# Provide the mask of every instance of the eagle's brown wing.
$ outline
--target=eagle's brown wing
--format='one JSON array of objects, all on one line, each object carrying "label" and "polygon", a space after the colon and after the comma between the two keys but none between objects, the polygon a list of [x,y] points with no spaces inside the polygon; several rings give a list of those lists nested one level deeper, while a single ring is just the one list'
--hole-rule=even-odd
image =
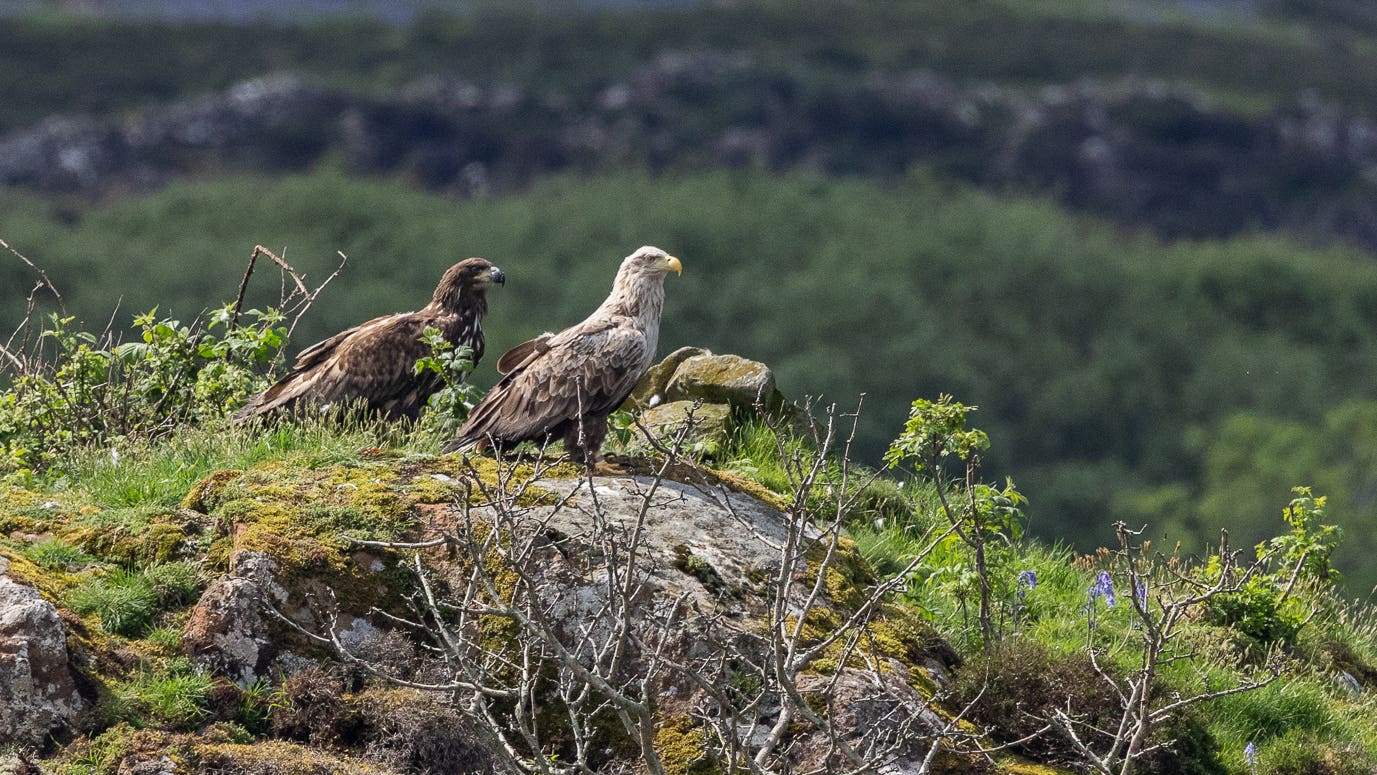
[{"label": "eagle's brown wing", "polygon": [[416,417],[424,401],[434,389],[433,376],[417,377],[414,372],[415,361],[429,354],[429,349],[419,338],[430,319],[415,312],[377,318],[333,336],[302,351],[291,372],[236,413],[235,420],[242,420],[280,408],[291,409],[301,401],[322,405],[362,400],[370,407],[393,416]]},{"label": "eagle's brown wing", "polygon": [[499,374],[505,375],[525,365],[527,360],[542,354],[549,350],[549,341],[554,335],[550,333],[545,333],[537,337],[511,348],[498,359],[496,367]]},{"label": "eagle's brown wing", "polygon": [[622,319],[584,323],[548,339],[545,351],[529,353],[523,364],[506,375],[475,407],[457,437],[445,447],[449,450],[465,448],[490,438],[509,443],[540,438],[565,421],[588,415],[604,415],[623,402],[637,381],[648,357],[645,333]]}]

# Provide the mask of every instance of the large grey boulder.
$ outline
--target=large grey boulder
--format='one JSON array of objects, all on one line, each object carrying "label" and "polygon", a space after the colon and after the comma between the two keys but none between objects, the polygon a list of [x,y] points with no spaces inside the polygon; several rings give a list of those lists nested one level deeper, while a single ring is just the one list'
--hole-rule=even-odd
[{"label": "large grey boulder", "polygon": [[42,598],[34,588],[18,583],[5,574],[9,564],[0,559],[0,749],[13,745],[41,747],[51,733],[63,727],[72,725],[84,709],[85,703],[78,692],[69,668],[65,631],[55,606]]},{"label": "large grey boulder", "polygon": [[647,585],[675,595],[684,594],[706,609],[717,595],[746,593],[758,585],[759,579],[776,576],[780,563],[779,546],[786,542],[786,519],[772,506],[752,496],[723,487],[630,476],[595,476],[590,479],[542,480],[539,485],[552,491],[559,507],[536,507],[525,517],[533,524],[540,524],[565,537],[571,547],[597,543],[600,539],[590,537],[599,522],[620,531],[630,530],[644,510],[647,514],[642,541],[643,560],[651,571]]},{"label": "large grey boulder", "polygon": [[[528,604],[571,652],[590,660],[616,642],[622,627],[633,633],[622,679],[630,683],[644,680],[647,647],[669,663],[711,670],[729,662],[741,665],[771,664],[767,621],[778,604],[789,618],[810,606],[807,620],[824,629],[845,621],[870,572],[853,546],[838,546],[823,587],[814,593],[813,577],[825,552],[826,536],[809,523],[799,545],[790,534],[790,517],[763,500],[700,476],[684,482],[637,476],[592,476],[578,479],[540,479],[536,483],[546,494],[529,505],[451,505],[449,515],[435,514],[436,527],[456,534],[465,524],[490,525],[504,531],[496,540],[483,528],[490,546],[533,547],[521,552],[521,566],[529,581]],[[823,659],[798,677],[797,689],[818,707],[828,707],[835,733],[861,748],[875,740],[893,748],[897,773],[919,772],[926,747],[944,731],[945,722],[910,682],[910,664],[880,654],[871,640],[863,639],[875,660],[871,669],[847,669],[839,679]],[[665,669],[662,662],[653,684],[661,730],[692,729],[691,714],[718,701],[684,670]],[[830,771],[836,750],[828,736],[800,719],[785,757],[797,771]],[[768,686],[751,710],[752,723],[735,725],[735,733],[749,750],[761,749],[779,717],[781,694]],[[451,589],[470,588],[472,562],[461,556],[446,579]],[[743,686],[764,687],[747,668],[731,668],[707,680],[740,680]],[[776,600],[776,578],[793,579],[782,602]],[[626,549],[635,533],[635,570],[629,570]],[[888,622],[878,626],[891,637],[906,638]],[[491,550],[483,556],[485,567],[496,567]],[[620,588],[633,589],[635,594],[618,596]]]}]

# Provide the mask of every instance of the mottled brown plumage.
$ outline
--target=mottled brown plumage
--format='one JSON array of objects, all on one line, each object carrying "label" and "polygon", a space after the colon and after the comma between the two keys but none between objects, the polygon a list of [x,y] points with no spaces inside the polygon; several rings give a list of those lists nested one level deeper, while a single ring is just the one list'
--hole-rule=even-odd
[{"label": "mottled brown plumage", "polygon": [[555,335],[545,334],[515,347],[499,359],[498,370],[506,375],[473,409],[468,420],[446,450],[467,449],[492,444],[503,446],[527,440],[561,439],[574,459],[594,461],[607,431],[607,417],[627,396],[654,358],[664,297],[663,278],[668,271],[681,272],[680,260],[648,245],[624,259],[610,295],[586,320]]},{"label": "mottled brown plumage", "polygon": [[447,269],[427,306],[417,311],[379,317],[339,333],[302,351],[290,373],[235,413],[236,422],[278,410],[289,411],[308,406],[342,405],[361,400],[368,408],[390,418],[416,418],[429,397],[441,386],[440,378],[432,373],[416,376],[414,366],[418,359],[432,354],[420,337],[427,327],[436,327],[451,344],[472,348],[475,365],[485,351],[481,320],[487,309],[486,291],[494,283],[501,284],[505,281],[502,271],[483,258],[469,258]]}]

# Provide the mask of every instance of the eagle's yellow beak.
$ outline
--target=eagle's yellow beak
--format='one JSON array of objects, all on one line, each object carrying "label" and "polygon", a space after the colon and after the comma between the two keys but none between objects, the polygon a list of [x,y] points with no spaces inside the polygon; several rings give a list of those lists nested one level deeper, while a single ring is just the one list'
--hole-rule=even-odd
[{"label": "eagle's yellow beak", "polygon": [[666,267],[667,271],[672,271],[677,275],[682,275],[682,265],[679,259],[673,256],[666,256]]}]

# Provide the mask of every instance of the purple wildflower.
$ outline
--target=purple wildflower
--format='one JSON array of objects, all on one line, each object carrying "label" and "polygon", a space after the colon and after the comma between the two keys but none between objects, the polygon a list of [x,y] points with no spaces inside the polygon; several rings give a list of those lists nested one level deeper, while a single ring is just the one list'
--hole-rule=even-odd
[{"label": "purple wildflower", "polygon": [[1249,741],[1244,748],[1244,754],[1250,770],[1255,774],[1257,767],[1257,755],[1255,745],[1253,741]]},{"label": "purple wildflower", "polygon": [[1020,602],[1024,600],[1027,592],[1037,587],[1037,579],[1036,572],[1032,570],[1024,570],[1019,573],[1017,579],[1017,590],[1016,594],[1017,598]]},{"label": "purple wildflower", "polygon": [[1111,578],[1107,571],[1101,571],[1097,576],[1095,581],[1088,590],[1089,602],[1092,606],[1095,601],[1103,597],[1107,606],[1111,608],[1115,605],[1116,599]]},{"label": "purple wildflower", "polygon": [[1142,610],[1147,610],[1147,586],[1140,581],[1135,579],[1133,583],[1135,595],[1139,606]]}]

